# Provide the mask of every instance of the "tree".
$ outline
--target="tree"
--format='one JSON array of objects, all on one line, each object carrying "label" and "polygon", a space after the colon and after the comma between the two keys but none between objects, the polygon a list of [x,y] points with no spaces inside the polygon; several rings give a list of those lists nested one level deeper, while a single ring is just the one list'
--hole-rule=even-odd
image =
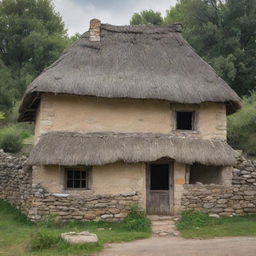
[{"label": "tree", "polygon": [[164,24],[171,24],[177,22],[181,22],[184,26],[184,35],[187,40],[206,61],[213,66],[219,75],[230,84],[230,85],[240,96],[249,94],[256,86],[256,67],[255,63],[256,55],[256,0],[228,0],[224,1],[218,0],[180,0],[175,7],[169,10],[164,20]]},{"label": "tree", "polygon": [[66,32],[64,24],[59,14],[54,11],[53,5],[51,0],[0,0],[0,46],[1,72],[4,76],[4,81],[0,81],[0,89],[1,93],[0,102],[0,111],[4,111],[14,105],[15,101],[20,98],[28,84],[40,73],[48,66],[57,59],[63,50],[70,42]]},{"label": "tree", "polygon": [[241,149],[245,152],[256,157],[256,110],[255,112],[256,106],[256,92],[252,90],[251,95],[243,98],[243,108],[238,112],[228,117],[228,141],[230,145],[236,149]]},{"label": "tree", "polygon": [[152,10],[145,10],[139,13],[134,13],[130,21],[131,26],[132,25],[147,24],[159,25],[163,24],[163,19],[160,12],[155,12]]}]

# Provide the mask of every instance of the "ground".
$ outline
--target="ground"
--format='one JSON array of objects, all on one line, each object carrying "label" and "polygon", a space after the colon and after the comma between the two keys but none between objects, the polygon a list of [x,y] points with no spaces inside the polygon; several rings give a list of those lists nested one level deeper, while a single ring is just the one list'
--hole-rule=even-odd
[{"label": "ground", "polygon": [[[24,215],[5,202],[0,200],[0,256],[87,256],[100,251],[107,244],[102,253],[98,253],[98,256],[149,256],[153,255],[170,256],[189,255],[202,256],[256,256],[256,215],[251,215],[240,217],[231,217],[211,218],[202,213],[190,211],[184,212],[178,225],[179,230],[182,236],[195,239],[186,239],[179,237],[170,237],[175,233],[171,232],[167,232],[168,237],[154,237],[150,238],[150,230],[148,230],[149,221],[140,215],[135,218],[136,211],[131,209],[132,214],[129,219],[128,230],[124,223],[88,222],[83,222],[55,223],[54,219],[49,219],[45,222],[36,224],[27,221]],[[98,235],[100,242],[89,245],[75,246],[69,245],[60,238],[60,234],[64,232],[75,231],[83,231],[87,230]],[[158,220],[152,219],[153,235],[157,235],[164,226],[173,231],[174,223],[168,218],[159,217]],[[229,238],[216,238],[209,240],[212,237],[229,236]],[[143,232],[142,227],[147,227]],[[139,239],[133,242],[128,241]],[[202,238],[206,240],[197,240]]]},{"label": "ground", "polygon": [[165,256],[211,256],[256,256],[256,237],[238,237],[210,239],[204,240],[192,239],[188,239],[172,237],[170,238],[152,237],[152,238],[125,243],[120,243],[110,244],[106,245],[104,250],[100,253],[96,254],[98,256],[154,256],[158,255]]},{"label": "ground", "polygon": [[[49,219],[45,222],[36,224],[27,221],[24,215],[5,202],[0,200],[0,256],[86,256],[96,252],[102,249],[105,243],[120,242],[128,241],[150,237],[150,231],[135,231],[127,230],[122,223],[90,222],[81,222],[77,221],[66,223],[55,223],[54,219]],[[69,245],[60,238],[61,233],[73,231],[78,232],[86,230],[98,235],[99,241],[100,242],[86,245]]]}]

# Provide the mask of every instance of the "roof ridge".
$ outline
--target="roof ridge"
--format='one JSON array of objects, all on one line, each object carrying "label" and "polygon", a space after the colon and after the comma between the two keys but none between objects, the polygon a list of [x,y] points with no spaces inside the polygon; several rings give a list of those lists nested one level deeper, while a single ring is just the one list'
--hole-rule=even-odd
[{"label": "roof ridge", "polygon": [[101,29],[112,32],[121,33],[128,33],[147,34],[164,34],[173,32],[177,32],[181,33],[183,27],[181,23],[177,23],[169,25],[154,25],[150,24],[134,25],[124,25],[120,26],[108,24],[107,23],[105,24],[101,24]]}]

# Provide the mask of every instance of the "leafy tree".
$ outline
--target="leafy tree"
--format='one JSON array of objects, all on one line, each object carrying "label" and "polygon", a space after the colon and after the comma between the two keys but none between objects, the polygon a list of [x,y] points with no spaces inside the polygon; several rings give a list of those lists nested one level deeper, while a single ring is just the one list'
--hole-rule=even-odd
[{"label": "leafy tree", "polygon": [[228,119],[228,141],[230,145],[237,149],[241,149],[248,153],[248,154],[256,156],[256,91],[253,91],[250,96],[244,97],[244,101],[243,108],[238,112],[232,115]]},{"label": "leafy tree", "polygon": [[51,0],[0,0],[0,64],[1,70],[0,93],[0,111],[5,111],[14,105],[15,101],[20,98],[28,84],[46,67],[56,60],[65,47],[71,42],[67,35],[62,19],[59,14],[54,11],[53,5]]},{"label": "leafy tree", "polygon": [[13,105],[18,94],[19,94],[17,88],[17,83],[13,77],[12,74],[11,70],[5,66],[1,59],[0,60],[0,110],[4,112],[7,112]]},{"label": "leafy tree", "polygon": [[184,26],[184,36],[188,41],[205,60],[213,66],[219,75],[229,83],[234,90],[240,95],[248,95],[250,91],[256,87],[256,67],[255,63],[256,55],[256,0],[228,0],[224,1],[218,0],[179,0],[175,7],[169,10],[164,20],[165,24],[171,24],[177,22],[181,22]]},{"label": "leafy tree", "polygon": [[156,12],[152,10],[145,10],[139,13],[134,13],[130,21],[131,26],[132,25],[147,24],[159,25],[163,24],[163,19],[160,12]]}]

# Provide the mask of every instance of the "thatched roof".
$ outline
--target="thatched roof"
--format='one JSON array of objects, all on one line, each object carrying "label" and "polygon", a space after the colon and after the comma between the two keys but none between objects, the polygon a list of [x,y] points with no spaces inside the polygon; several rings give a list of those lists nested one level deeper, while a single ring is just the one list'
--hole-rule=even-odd
[{"label": "thatched roof", "polygon": [[215,72],[212,67],[200,58],[182,36],[181,31],[181,25],[161,26],[144,25],[134,26],[114,26],[102,23],[100,42],[93,42],[89,40],[89,32],[84,33],[81,38],[65,51],[61,57],[34,80],[25,93],[21,107],[19,121],[30,121],[34,119],[41,93],[60,93],[115,98],[158,99],[179,103],[197,104],[204,102],[226,102],[228,113],[236,111],[240,106],[240,99],[237,95]]},{"label": "thatched roof", "polygon": [[185,138],[180,138],[165,134],[139,133],[89,133],[61,132],[57,131],[47,133],[42,135],[32,151],[28,160],[28,165],[65,165],[69,166],[78,165],[102,165],[122,161],[130,163],[141,162],[149,162],[157,160],[164,157],[174,159],[179,162],[188,164],[197,163],[208,165],[231,165],[235,164],[235,152],[225,141],[217,140],[212,140]]}]

